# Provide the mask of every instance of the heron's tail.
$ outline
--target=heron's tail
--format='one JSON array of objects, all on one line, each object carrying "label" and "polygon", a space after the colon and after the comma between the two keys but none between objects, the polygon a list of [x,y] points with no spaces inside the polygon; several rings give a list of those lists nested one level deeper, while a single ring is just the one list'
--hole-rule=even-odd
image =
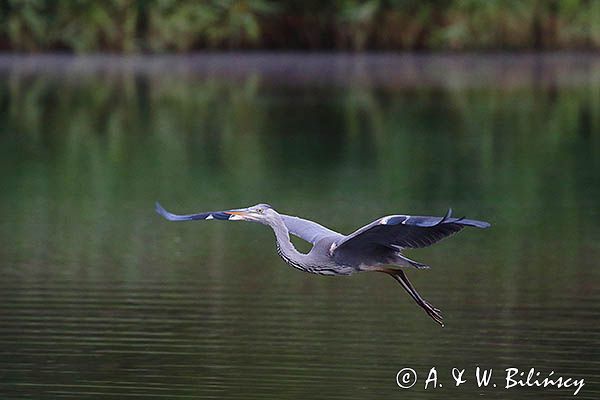
[{"label": "heron's tail", "polygon": [[407,257],[400,253],[398,253],[394,256],[397,258],[397,262],[401,265],[408,265],[418,269],[429,269],[430,267],[429,265],[422,263],[418,262]]}]

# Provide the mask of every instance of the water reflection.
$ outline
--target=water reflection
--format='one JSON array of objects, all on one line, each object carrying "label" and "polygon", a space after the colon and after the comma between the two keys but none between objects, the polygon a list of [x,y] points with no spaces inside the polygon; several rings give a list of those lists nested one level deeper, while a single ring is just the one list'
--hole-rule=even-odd
[{"label": "water reflection", "polygon": [[[397,370],[408,365],[423,373],[434,364],[441,370],[485,364],[488,368],[535,367],[586,378],[587,385],[577,397],[596,398],[599,337],[595,328],[600,296],[597,267],[599,199],[600,68],[597,59],[541,59],[535,68],[521,59],[427,59],[377,58],[350,61],[317,56],[292,67],[250,57],[240,59],[236,69],[219,59],[176,61],[171,71],[158,61],[108,64],[95,60],[47,62],[47,74],[36,59],[0,62],[0,113],[1,205],[0,292],[0,394],[41,398],[96,396],[219,397],[308,397],[351,398],[403,396],[393,381]],[[367,275],[335,279],[310,276],[290,269],[276,258],[272,234],[263,227],[245,224],[166,224],[152,213],[155,198],[177,211],[238,207],[267,201],[282,211],[313,218],[345,233],[387,212],[441,213],[450,205],[460,214],[492,220],[493,230],[466,232],[434,248],[410,254],[434,266],[433,270],[410,274],[422,293],[445,312],[448,327],[441,331],[389,280]],[[409,394],[423,398],[439,395],[469,398],[482,391],[472,386],[440,393],[415,389]],[[501,398],[541,395],[537,389],[489,392],[484,394]],[[544,391],[544,397],[560,398],[565,391]],[[473,67],[473,78],[464,73],[465,63]]]}]

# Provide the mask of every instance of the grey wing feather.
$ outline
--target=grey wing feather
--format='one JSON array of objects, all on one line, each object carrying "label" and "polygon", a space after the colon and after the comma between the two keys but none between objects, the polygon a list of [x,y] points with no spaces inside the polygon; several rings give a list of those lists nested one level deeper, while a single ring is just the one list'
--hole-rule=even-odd
[{"label": "grey wing feather", "polygon": [[344,236],[339,233],[329,229],[315,222],[297,217],[281,214],[283,220],[290,233],[314,245],[320,240],[326,237],[336,237],[343,238]]},{"label": "grey wing feather", "polygon": [[417,248],[429,246],[461,230],[466,226],[481,228],[486,228],[490,226],[488,222],[458,218],[452,218],[450,209],[444,217],[394,215],[383,217],[361,228],[347,236],[337,243],[336,252],[341,252],[376,246],[381,246],[399,249],[404,248]]}]

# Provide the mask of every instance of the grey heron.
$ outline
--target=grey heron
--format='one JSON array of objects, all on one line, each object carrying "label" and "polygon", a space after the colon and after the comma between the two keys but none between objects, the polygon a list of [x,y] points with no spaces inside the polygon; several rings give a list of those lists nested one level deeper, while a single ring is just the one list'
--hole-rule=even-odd
[{"label": "grey heron", "polygon": [[[432,305],[419,294],[410,282],[402,268],[407,267],[422,269],[430,267],[407,257],[401,252],[407,248],[420,248],[429,246],[467,227],[486,228],[490,226],[488,222],[452,217],[450,208],[444,217],[397,215],[391,215],[380,218],[360,228],[348,235],[341,234],[312,221],[279,213],[267,204],[259,204],[246,208],[181,215],[174,214],[167,211],[157,202],[155,207],[158,214],[171,221],[210,220],[248,221],[260,223],[271,227],[275,234],[278,253],[284,261],[293,267],[309,273],[324,275],[350,275],[358,272],[373,271],[387,274],[394,278],[429,316],[443,327],[443,318],[440,310]],[[312,249],[306,254],[299,252],[290,241],[290,233],[312,244]]]}]

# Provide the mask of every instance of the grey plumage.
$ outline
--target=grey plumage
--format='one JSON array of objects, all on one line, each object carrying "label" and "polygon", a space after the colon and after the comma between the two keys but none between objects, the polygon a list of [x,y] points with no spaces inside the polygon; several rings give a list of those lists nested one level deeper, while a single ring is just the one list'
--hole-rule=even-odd
[{"label": "grey plumage", "polygon": [[[270,226],[275,233],[278,253],[289,265],[306,272],[324,275],[348,275],[358,272],[368,271],[383,272],[397,280],[412,298],[437,322],[443,326],[441,312],[420,296],[408,279],[404,271],[398,267],[428,268],[428,266],[408,258],[401,251],[406,248],[419,248],[429,246],[467,227],[486,228],[490,226],[488,222],[452,217],[450,209],[444,217],[393,215],[380,218],[348,235],[341,234],[312,221],[278,213],[269,204],[260,204],[247,208],[182,215],[170,213],[156,202],[156,211],[167,220],[174,221],[205,220],[213,219],[222,220],[242,220],[261,223]],[[289,233],[313,244],[312,250],[305,254],[298,252],[290,241]]]},{"label": "grey plumage", "polygon": [[290,234],[294,235],[314,245],[320,240],[327,237],[339,237],[341,240],[344,236],[315,222],[307,220],[297,217],[280,214]]}]

